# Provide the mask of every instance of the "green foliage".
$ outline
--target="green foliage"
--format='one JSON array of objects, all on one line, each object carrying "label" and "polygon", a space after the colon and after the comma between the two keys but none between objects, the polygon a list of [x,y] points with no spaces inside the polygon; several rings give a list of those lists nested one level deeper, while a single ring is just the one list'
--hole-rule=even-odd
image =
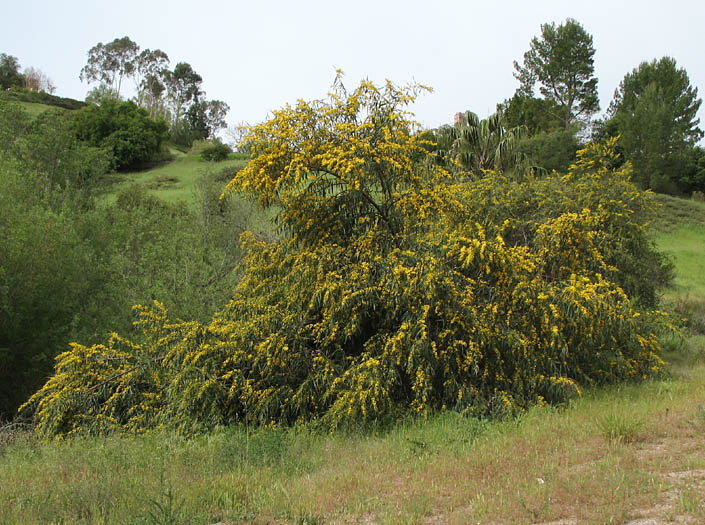
[{"label": "green foliage", "polygon": [[223,185],[204,177],[199,183],[196,192],[197,208],[193,211],[181,203],[170,204],[150,195],[142,186],[131,186],[119,193],[116,202],[93,216],[85,232],[96,252],[103,254],[104,271],[114,276],[105,283],[105,294],[114,312],[112,330],[128,331],[132,319],[129,315],[132,305],[151,301],[158,298],[180,317],[201,320],[205,320],[226,301],[238,278],[232,271],[241,256],[237,238],[248,218],[240,203],[234,199],[218,200]]},{"label": "green foliage", "polygon": [[[597,80],[594,76],[594,50],[592,37],[577,20],[567,19],[565,23],[556,27],[555,23],[541,25],[541,36],[532,38],[529,51],[524,54],[523,67],[514,62],[515,76],[521,83],[519,90],[521,96],[532,98],[535,84],[539,83],[539,90],[543,97],[552,102],[545,107],[553,117],[559,119],[566,128],[579,121],[586,119],[599,110],[599,102],[597,92]],[[551,105],[557,110],[554,114],[550,109]]]},{"label": "green foliage", "polygon": [[99,82],[113,89],[119,96],[123,78],[133,74],[140,47],[127,36],[121,38],[117,38],[107,44],[100,42],[89,50],[87,64],[81,69],[80,78],[88,82]]},{"label": "green foliage", "polygon": [[627,181],[628,173],[611,170],[612,144],[586,148],[566,175],[518,181],[501,174],[459,183],[433,160],[403,108],[416,97],[419,86],[379,88],[366,81],[349,94],[338,80],[328,101],[302,102],[275,112],[273,119],[252,129],[249,138],[253,159],[230,183],[229,191],[245,191],[264,205],[280,208],[279,223],[286,236],[276,242],[245,233],[242,243],[248,250],[232,300],[207,323],[171,320],[162,304],[137,308],[143,336],[137,343],[114,334],[105,345],[74,345],[57,359],[55,374],[25,407],[34,410],[37,431],[45,436],[90,432],[142,432],[165,425],[190,432],[237,421],[267,424],[316,421],[330,429],[379,421],[409,413],[425,414],[445,409],[499,417],[539,404],[562,402],[579,393],[582,386],[649,377],[663,368],[656,331],[664,322],[657,312],[636,310],[627,294],[648,305],[664,266],[645,238],[640,219],[646,208],[645,197]]},{"label": "green foliage", "polygon": [[86,210],[88,181],[95,177],[106,164],[103,153],[77,143],[61,114],[45,113],[30,123],[28,116],[16,108],[0,105],[0,136],[8,139],[5,150],[0,152],[0,177],[3,189],[0,201],[0,295],[0,418],[12,415],[20,403],[46,379],[58,347],[63,346],[71,335],[77,334],[80,324],[96,315],[93,293],[100,285],[100,276],[92,253],[78,231],[73,216]]},{"label": "green foliage", "polygon": [[56,210],[61,206],[64,199],[76,192],[87,193],[96,179],[108,170],[110,158],[103,150],[89,146],[76,139],[72,122],[64,113],[58,110],[47,110],[33,119],[17,105],[0,102],[0,114],[2,121],[0,128],[0,137],[3,147],[0,151],[7,154],[6,160],[12,159],[16,172],[23,172],[27,179],[25,183],[32,202],[37,198],[43,199]]},{"label": "green foliage", "polygon": [[76,139],[70,114],[48,111],[32,120],[16,105],[0,103],[0,230],[0,396],[0,418],[11,417],[21,403],[47,379],[55,356],[73,339],[90,344],[103,340],[112,329],[130,333],[133,319],[130,306],[160,297],[176,315],[204,321],[227,300],[238,278],[232,271],[241,255],[236,238],[250,219],[250,213],[240,200],[231,197],[218,199],[226,183],[215,176],[202,177],[193,196],[196,206],[169,205],[147,195],[145,189],[131,188],[119,194],[114,205],[97,207],[92,197],[98,188],[96,183],[109,167],[109,158],[101,149],[91,148]]},{"label": "green foliage", "polygon": [[566,172],[571,164],[575,161],[577,151],[582,148],[577,138],[575,129],[555,129],[551,131],[543,131],[522,139],[517,146],[517,150],[527,158],[530,165],[549,171]]},{"label": "green foliage", "polygon": [[199,98],[203,93],[201,89],[202,77],[196,72],[189,63],[181,62],[175,66],[173,71],[168,73],[165,77],[165,81],[168,91],[168,95],[174,107],[173,124],[180,122],[185,112],[188,108],[191,102]]},{"label": "green foliage", "polygon": [[227,145],[219,141],[214,141],[202,150],[201,155],[203,159],[209,161],[220,162],[227,159],[229,154],[232,153],[232,149]]},{"label": "green foliage", "polygon": [[105,84],[101,84],[90,90],[86,95],[85,100],[86,104],[99,106],[106,100],[122,101],[122,99],[115,89]]},{"label": "green foliage", "polygon": [[442,126],[436,134],[438,149],[452,161],[453,166],[480,176],[487,170],[507,171],[511,169],[521,172],[528,168],[527,158],[517,150],[517,144],[526,133],[526,128],[522,126],[506,130],[503,125],[503,114],[498,112],[481,121],[474,112],[467,111],[461,115],[460,119],[452,126]]},{"label": "green foliage", "polygon": [[696,198],[696,192],[700,192],[700,198],[701,202],[705,201],[702,194],[705,189],[705,149],[699,146],[686,149],[681,175],[678,181],[680,189],[687,193],[693,193],[693,197]]},{"label": "green foliage", "polygon": [[112,153],[116,170],[127,170],[139,168],[152,161],[159,155],[167,135],[167,126],[165,122],[151,120],[144,109],[138,108],[133,102],[122,102],[112,99],[104,99],[100,106],[88,106],[76,114],[76,133],[79,139],[93,146],[105,148]]},{"label": "green foliage", "polygon": [[2,178],[5,189],[0,204],[0,243],[4,247],[0,256],[0,417],[12,415],[21,402],[42,384],[50,371],[57,347],[62,346],[90,310],[91,294],[95,289],[99,278],[88,251],[72,223],[64,216],[36,203],[18,205],[10,200],[21,198],[11,186],[19,182],[8,180],[13,174],[4,172]]},{"label": "green foliage", "polygon": [[643,426],[643,422],[630,415],[613,412],[598,419],[596,422],[599,432],[603,435],[610,445],[623,444],[628,444],[637,440],[639,436],[639,432]]},{"label": "green foliage", "polygon": [[79,109],[85,106],[85,103],[71,98],[61,97],[51,94],[39,91],[32,91],[25,89],[19,89],[15,88],[5,92],[0,92],[0,101],[17,102],[25,102],[41,104],[72,110]]},{"label": "green foliage", "polygon": [[216,100],[210,101],[197,99],[189,108],[186,114],[186,121],[188,122],[191,133],[194,138],[207,139],[213,137],[218,130],[226,127],[225,117],[230,107],[224,102]]},{"label": "green foliage", "polygon": [[0,91],[4,91],[16,86],[22,86],[24,83],[24,78],[20,71],[20,67],[18,59],[13,56],[2,53],[0,55]]},{"label": "green foliage", "polygon": [[696,115],[702,101],[697,97],[697,89],[690,85],[688,75],[684,69],[678,68],[674,59],[665,57],[657,61],[644,62],[624,77],[609,108],[609,113],[612,118],[611,132],[621,134],[626,159],[633,163],[635,180],[641,185],[659,192],[673,193],[695,190],[700,182],[696,159],[694,167],[689,161],[698,155],[691,150],[704,133],[698,127],[699,120]]},{"label": "green foliage", "polygon": [[529,135],[534,135],[540,132],[549,132],[558,128],[564,127],[564,123],[560,120],[560,111],[557,103],[550,99],[543,99],[525,95],[518,92],[510,99],[506,100],[497,106],[498,112],[502,112],[504,124],[507,128],[513,128],[521,126],[525,126]]}]

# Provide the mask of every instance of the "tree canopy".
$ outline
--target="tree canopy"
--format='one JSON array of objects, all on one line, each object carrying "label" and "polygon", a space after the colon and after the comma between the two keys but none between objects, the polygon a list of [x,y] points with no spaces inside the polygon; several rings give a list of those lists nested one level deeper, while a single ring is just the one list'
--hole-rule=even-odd
[{"label": "tree canopy", "polygon": [[20,65],[18,59],[13,56],[2,53],[0,55],[0,90],[6,90],[14,86],[22,86],[24,81],[23,75],[20,72]]},{"label": "tree canopy", "polygon": [[610,129],[621,134],[621,143],[627,159],[633,162],[636,177],[640,184],[658,191],[672,192],[684,187],[680,180],[684,170],[689,149],[693,148],[703,134],[696,115],[702,101],[697,95],[697,88],[691,86],[687,72],[678,66],[673,58],[665,57],[649,62],[643,62],[622,79],[607,113],[612,119]]},{"label": "tree canopy", "polygon": [[188,62],[179,62],[170,71],[168,54],[159,49],[145,49],[140,51],[140,46],[125,36],[107,44],[99,43],[88,51],[88,62],[81,71],[81,80],[100,83],[88,94],[86,101],[100,103],[104,98],[122,100],[121,93],[122,82],[126,78],[133,78],[136,93],[133,102],[147,110],[151,118],[165,120],[169,125],[172,142],[189,148],[194,140],[209,138],[225,126],[225,117],[230,107],[223,101],[206,99],[206,94],[202,88],[203,79]]},{"label": "tree canopy", "polygon": [[600,109],[597,91],[597,80],[594,76],[594,50],[592,37],[575,19],[567,19],[565,23],[558,26],[553,23],[541,25],[541,36],[532,38],[529,49],[524,55],[523,66],[514,61],[515,76],[522,84],[517,92],[526,97],[533,97],[535,84],[539,84],[539,91],[544,98],[554,103],[554,107],[547,105],[542,109],[561,122],[566,129],[573,123],[587,119]]},{"label": "tree canopy", "polygon": [[106,45],[100,42],[89,50],[87,64],[81,69],[80,79],[89,83],[94,82],[99,82],[109,86],[120,95],[123,79],[133,74],[140,47],[128,37],[116,38],[116,39]]}]

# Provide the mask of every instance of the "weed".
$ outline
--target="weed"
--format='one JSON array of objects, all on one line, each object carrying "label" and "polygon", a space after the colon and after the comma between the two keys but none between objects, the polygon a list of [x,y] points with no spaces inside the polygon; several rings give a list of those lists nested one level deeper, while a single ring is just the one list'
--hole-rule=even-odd
[{"label": "weed", "polygon": [[164,477],[164,466],[160,473],[159,487],[160,489],[156,498],[152,498],[148,499],[148,509],[145,516],[146,521],[151,525],[173,525],[187,523],[189,520],[184,517],[182,509],[186,506],[184,500],[176,496],[171,485],[166,483]]},{"label": "weed", "polygon": [[551,501],[551,493],[549,484],[542,478],[536,478],[537,487],[536,487],[530,492],[538,492],[537,497],[532,499],[539,500],[534,504],[526,502],[520,493],[518,495],[519,502],[524,511],[531,516],[533,521],[540,521],[547,516]]},{"label": "weed", "polygon": [[699,403],[696,416],[698,421],[702,424],[705,424],[705,406]]},{"label": "weed", "polygon": [[690,487],[680,493],[678,502],[681,509],[685,512],[691,514],[696,514],[699,512],[701,505],[701,496],[699,492]]},{"label": "weed", "polygon": [[24,423],[12,422],[0,425],[0,457],[5,449],[9,446],[19,442],[25,443],[31,439],[30,427]]},{"label": "weed", "polygon": [[296,525],[320,525],[324,523],[323,519],[316,515],[306,512],[304,512],[296,517],[293,521]]},{"label": "weed", "polygon": [[601,433],[610,444],[626,444],[634,442],[638,439],[640,430],[643,426],[643,421],[631,417],[624,414],[613,412],[598,419],[596,422],[598,428]]},{"label": "weed", "polygon": [[693,298],[688,295],[677,298],[673,306],[674,312],[683,319],[685,325],[693,334],[705,334],[705,300],[698,298]]}]

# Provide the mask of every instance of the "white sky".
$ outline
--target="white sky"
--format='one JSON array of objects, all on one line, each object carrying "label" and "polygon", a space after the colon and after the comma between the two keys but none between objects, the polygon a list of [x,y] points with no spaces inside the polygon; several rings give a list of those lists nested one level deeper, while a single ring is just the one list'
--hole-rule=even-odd
[{"label": "white sky", "polygon": [[[521,61],[532,37],[539,34],[542,22],[562,23],[567,17],[576,18],[593,37],[601,108],[605,110],[620,80],[641,62],[671,55],[688,73],[701,98],[705,95],[705,2],[701,0],[496,0],[473,1],[447,0],[360,0],[356,1],[282,0],[215,1],[151,0],[89,1],[5,0],[0,12],[0,51],[17,57],[22,67],[34,66],[48,75],[57,87],[56,94],[82,100],[90,87],[77,78],[93,45],[127,35],[143,48],[161,49],[169,55],[172,65],[185,60],[203,77],[208,98],[224,100],[230,105],[229,123],[264,121],[270,111],[298,99],[324,98],[333,80],[336,67],[345,71],[345,84],[352,89],[363,77],[379,83],[388,78],[398,84],[414,81],[431,86],[435,92],[423,96],[412,109],[421,123],[429,128],[451,122],[455,112],[469,109],[484,117],[493,112],[497,103],[512,96],[519,83],[513,78],[513,60]],[[705,107],[700,110],[701,128],[705,126]]]}]

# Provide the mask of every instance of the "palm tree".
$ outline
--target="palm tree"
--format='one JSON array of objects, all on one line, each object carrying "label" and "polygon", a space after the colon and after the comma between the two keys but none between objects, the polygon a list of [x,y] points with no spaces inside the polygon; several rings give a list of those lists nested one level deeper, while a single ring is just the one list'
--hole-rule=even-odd
[{"label": "palm tree", "polygon": [[483,120],[470,110],[456,115],[456,121],[453,126],[447,125],[441,127],[437,133],[437,141],[439,149],[461,169],[480,175],[489,170],[506,171],[512,169],[522,171],[529,166],[525,155],[518,151],[517,146],[520,139],[527,135],[526,129],[523,125],[508,130],[502,125],[503,115],[499,111]]}]

